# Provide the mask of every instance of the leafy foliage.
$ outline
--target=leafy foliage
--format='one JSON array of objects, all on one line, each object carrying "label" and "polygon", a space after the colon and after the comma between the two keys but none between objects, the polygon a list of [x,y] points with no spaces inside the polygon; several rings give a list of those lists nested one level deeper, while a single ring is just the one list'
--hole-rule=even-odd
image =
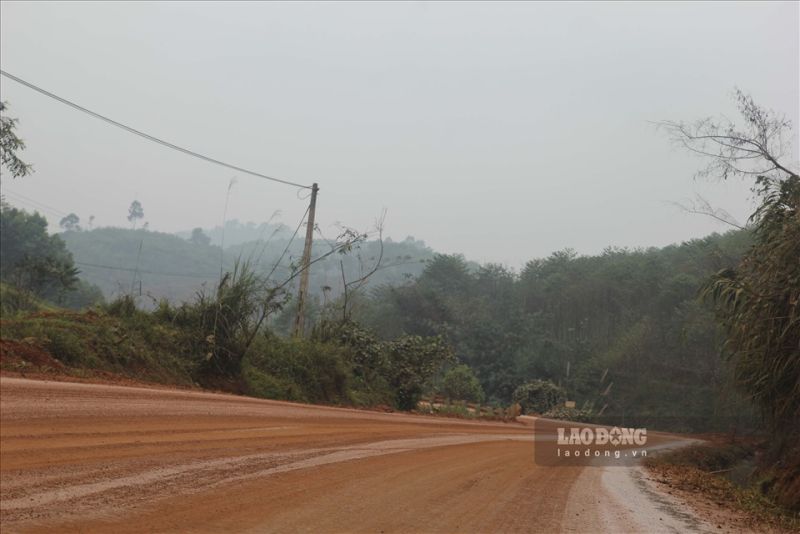
[{"label": "leafy foliage", "polygon": [[75,213],[71,213],[61,219],[59,223],[59,226],[66,231],[80,231],[80,219]]},{"label": "leafy foliage", "polygon": [[395,393],[395,403],[398,408],[408,410],[415,408],[423,393],[426,382],[446,363],[453,361],[454,357],[449,347],[440,337],[426,338],[418,336],[404,336],[395,340],[386,342],[384,346],[389,361],[388,372],[388,381]]},{"label": "leafy foliage", "polygon": [[[0,115],[0,164],[9,171],[14,178],[26,176],[32,172],[32,167],[23,161],[18,157],[17,152],[25,149],[25,144],[23,140],[18,137],[14,131],[18,123],[18,119],[10,117],[2,113]],[[0,102],[0,112],[8,110],[8,104],[4,102]]]},{"label": "leafy foliage", "polygon": [[794,175],[783,181],[760,180],[764,200],[754,217],[754,244],[736,268],[720,271],[705,288],[704,294],[713,301],[727,333],[726,347],[734,357],[736,378],[767,416],[777,436],[789,441],[800,432],[800,177]]},{"label": "leafy foliage", "polygon": [[461,363],[449,369],[445,374],[442,380],[441,392],[449,399],[456,400],[463,400],[475,402],[482,402],[485,396],[479,381],[470,367]]},{"label": "leafy foliage", "polygon": [[707,167],[700,173],[725,179],[731,176],[754,178],[753,190],[761,204],[749,219],[754,228],[754,243],[738,265],[721,271],[704,286],[703,293],[714,305],[727,337],[725,347],[733,355],[735,380],[766,416],[772,439],[771,451],[766,457],[783,475],[776,478],[774,491],[779,501],[788,502],[796,509],[800,490],[800,445],[800,250],[800,176],[783,159],[789,142],[791,123],[785,117],[757,105],[751,97],[737,90],[735,96],[744,124],[742,128],[726,118],[720,121],[704,120],[691,127],[682,124],[666,123],[674,138],[690,150],[706,157]]},{"label": "leafy foliage", "polygon": [[143,208],[141,204],[138,200],[134,200],[131,204],[129,208],[127,217],[128,221],[132,223],[134,229],[138,221],[144,217],[144,213]]},{"label": "leafy foliage", "polygon": [[569,421],[582,422],[592,422],[595,418],[595,414],[590,410],[582,408],[568,408],[563,405],[557,405],[550,409],[542,415],[547,418]]},{"label": "leafy foliage", "polygon": [[154,314],[182,328],[187,334],[187,342],[199,353],[204,354],[204,372],[231,377],[239,376],[242,360],[259,333],[267,317],[283,305],[285,294],[278,289],[269,285],[264,279],[255,273],[248,262],[237,262],[232,270],[224,274],[212,294],[200,290],[193,302],[173,307],[165,300],[161,301]]},{"label": "leafy foliage", "polygon": [[544,413],[549,411],[566,400],[566,392],[561,388],[549,381],[541,380],[533,380],[516,388],[513,395],[513,401],[521,406],[523,413]]},{"label": "leafy foliage", "polygon": [[[71,372],[78,373],[88,370],[110,371],[138,378],[181,382],[192,381],[203,385],[277,399],[338,404],[375,405],[391,404],[401,409],[414,409],[422,392],[430,388],[430,379],[452,360],[452,353],[440,338],[405,336],[389,341],[379,341],[374,335],[353,323],[322,323],[309,340],[280,338],[269,330],[264,319],[282,305],[283,293],[254,273],[244,261],[223,276],[214,293],[198,293],[193,301],[176,306],[161,300],[152,312],[139,309],[135,296],[125,295],[85,314],[73,314],[53,309],[46,314],[18,315],[3,324],[3,340],[25,345],[32,343]],[[14,289],[2,284],[3,306]]]},{"label": "leafy foliage", "polygon": [[349,358],[346,349],[335,344],[296,339],[283,339],[272,335],[260,339],[246,358],[244,376],[251,393],[265,397],[296,401],[335,404],[349,404],[351,400],[351,370],[348,365]]},{"label": "leafy foliage", "polygon": [[324,322],[317,328],[314,335],[316,339],[324,342],[333,341],[348,349],[354,377],[359,385],[359,389],[374,397],[381,390],[390,391],[391,402],[399,409],[407,410],[414,409],[430,381],[443,366],[454,361],[454,357],[450,348],[441,337],[402,336],[388,341],[379,341],[370,332],[351,322],[339,323]]},{"label": "leafy foliage", "polygon": [[72,257],[60,237],[47,235],[47,220],[37,213],[30,214],[2,202],[0,206],[0,272],[0,279],[13,285],[20,300],[17,304],[19,308],[27,307],[24,301],[28,296],[60,303],[68,292],[78,287],[78,270],[74,265]]},{"label": "leafy foliage", "polygon": [[752,241],[749,231],[735,231],[658,249],[608,249],[598,256],[580,256],[569,250],[559,251],[547,258],[530,261],[519,274],[499,265],[473,265],[458,257],[435,256],[417,280],[400,286],[376,288],[354,316],[384,339],[405,335],[442,336],[453,348],[459,360],[474,371],[490,403],[510,404],[515,388],[533,379],[549,380],[565,389],[572,400],[617,424],[624,420],[679,429],[726,429],[734,415],[744,424],[748,423],[748,407],[734,392],[728,364],[719,357],[721,335],[712,312],[697,302],[698,291],[707,278],[719,269],[733,267]]}]

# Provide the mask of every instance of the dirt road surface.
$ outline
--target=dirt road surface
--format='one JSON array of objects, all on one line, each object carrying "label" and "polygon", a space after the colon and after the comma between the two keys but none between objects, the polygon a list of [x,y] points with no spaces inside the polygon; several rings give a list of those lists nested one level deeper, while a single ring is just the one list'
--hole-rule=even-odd
[{"label": "dirt road surface", "polygon": [[532,427],[524,423],[490,423],[293,404],[212,393],[0,378],[0,520],[3,532],[49,531],[112,532],[546,532],[667,532],[712,530],[680,510],[682,505],[654,492],[636,469],[535,465]]}]

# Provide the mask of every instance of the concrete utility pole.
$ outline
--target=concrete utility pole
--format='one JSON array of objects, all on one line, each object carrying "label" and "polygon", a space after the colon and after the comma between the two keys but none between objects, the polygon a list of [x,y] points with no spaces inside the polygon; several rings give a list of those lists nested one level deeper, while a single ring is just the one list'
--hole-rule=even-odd
[{"label": "concrete utility pole", "polygon": [[299,287],[297,313],[294,324],[293,333],[294,337],[302,337],[304,334],[304,313],[308,290],[311,252],[315,222],[315,214],[317,193],[319,189],[317,183],[313,183],[311,191],[310,205],[309,207],[304,250],[302,260],[302,269]]}]

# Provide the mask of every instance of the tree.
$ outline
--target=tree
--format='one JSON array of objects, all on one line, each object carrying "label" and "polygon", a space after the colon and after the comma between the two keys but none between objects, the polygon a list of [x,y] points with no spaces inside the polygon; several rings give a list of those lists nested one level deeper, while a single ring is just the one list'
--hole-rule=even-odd
[{"label": "tree", "polygon": [[79,271],[75,268],[72,256],[59,236],[48,236],[46,219],[37,213],[29,214],[3,202],[0,207],[0,278],[22,290],[41,298],[55,301],[64,291],[72,289],[78,281],[77,275]]},{"label": "tree", "polygon": [[[13,178],[23,177],[33,172],[32,166],[23,161],[17,156],[17,152],[25,149],[25,144],[23,140],[18,137],[14,131],[19,119],[9,117],[0,113],[0,162],[11,174]],[[0,112],[5,111],[8,107],[7,103],[0,102]]]},{"label": "tree", "polygon": [[727,334],[726,346],[734,358],[736,379],[761,408],[782,445],[800,433],[800,260],[800,177],[795,174],[780,182],[763,181],[762,205],[753,216],[755,243],[736,268],[721,271],[706,285],[703,294],[712,301]]},{"label": "tree", "polygon": [[513,401],[521,405],[522,413],[545,413],[566,400],[566,394],[564,390],[548,380],[534,380],[518,387],[513,394]]},{"label": "tree", "polygon": [[[379,246],[378,255],[369,259],[374,263],[367,269],[360,251],[362,242],[367,238],[367,234],[361,234],[350,228],[345,228],[343,233],[337,239],[337,243],[344,239],[358,239],[354,246],[357,250],[356,256],[359,264],[359,273],[356,279],[348,281],[343,258],[339,263],[342,280],[342,294],[341,298],[342,318],[343,323],[349,321],[351,316],[354,295],[365,286],[370,278],[380,269],[384,254],[383,228],[386,212],[384,211],[382,215],[376,222],[377,241]],[[340,251],[343,256],[352,250],[352,246]]]},{"label": "tree", "polygon": [[195,227],[192,231],[189,241],[193,243],[193,244],[206,246],[210,245],[211,241],[210,237],[207,236],[200,227]]},{"label": "tree", "polygon": [[468,290],[471,279],[466,261],[462,255],[456,255],[436,254],[428,264],[420,279],[424,284],[429,285],[438,289],[445,293],[454,294],[464,293]]},{"label": "tree", "polygon": [[[749,95],[737,90],[735,99],[745,124],[741,128],[728,119],[719,120],[705,119],[690,125],[671,122],[663,123],[678,142],[691,151],[707,158],[708,162],[700,174],[725,179],[735,176],[753,179],[753,190],[761,203],[748,221],[753,225],[754,243],[735,268],[722,270],[708,282],[702,294],[713,302],[718,317],[726,332],[726,348],[732,356],[736,380],[766,416],[773,436],[773,452],[776,456],[797,454],[797,440],[800,435],[800,260],[800,178],[797,171],[783,161],[792,124],[784,117],[757,105]],[[784,481],[784,495],[791,499],[791,485],[797,486],[800,475],[796,473]]]},{"label": "tree", "polygon": [[144,214],[143,209],[141,204],[138,200],[134,200],[131,204],[128,211],[128,215],[127,219],[132,223],[134,230],[138,220],[143,218]]},{"label": "tree", "polygon": [[469,366],[462,364],[451,368],[445,374],[442,383],[442,392],[448,399],[478,402],[482,402],[484,398],[484,392],[477,378]]},{"label": "tree", "polygon": [[417,336],[404,336],[398,339],[384,343],[383,348],[386,352],[389,363],[389,382],[395,393],[395,405],[401,410],[410,410],[415,408],[429,379],[447,363],[453,361],[454,357],[450,348],[440,337],[424,338]]},{"label": "tree", "polygon": [[783,116],[757,105],[751,96],[736,88],[733,97],[745,123],[741,127],[729,119],[708,117],[691,123],[670,121],[663,121],[658,124],[669,133],[674,142],[692,152],[706,158],[707,163],[696,175],[703,177],[713,177],[724,179],[737,176],[755,178],[760,181],[779,181],[796,174],[782,161],[789,146],[790,137],[786,135],[791,128],[791,122]]},{"label": "tree", "polygon": [[59,226],[66,231],[80,231],[80,220],[78,216],[74,213],[70,213],[70,214],[61,219],[59,223]]}]

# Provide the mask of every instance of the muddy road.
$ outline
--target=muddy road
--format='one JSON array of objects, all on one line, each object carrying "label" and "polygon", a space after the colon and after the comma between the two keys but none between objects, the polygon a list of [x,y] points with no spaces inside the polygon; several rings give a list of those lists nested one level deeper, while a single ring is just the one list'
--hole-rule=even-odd
[{"label": "muddy road", "polygon": [[706,530],[704,525],[687,516],[680,518],[679,503],[661,501],[634,470],[535,465],[533,433],[529,423],[489,423],[301,405],[211,393],[1,378],[0,383],[0,516],[3,531],[158,532],[299,532],[557,532]]}]

